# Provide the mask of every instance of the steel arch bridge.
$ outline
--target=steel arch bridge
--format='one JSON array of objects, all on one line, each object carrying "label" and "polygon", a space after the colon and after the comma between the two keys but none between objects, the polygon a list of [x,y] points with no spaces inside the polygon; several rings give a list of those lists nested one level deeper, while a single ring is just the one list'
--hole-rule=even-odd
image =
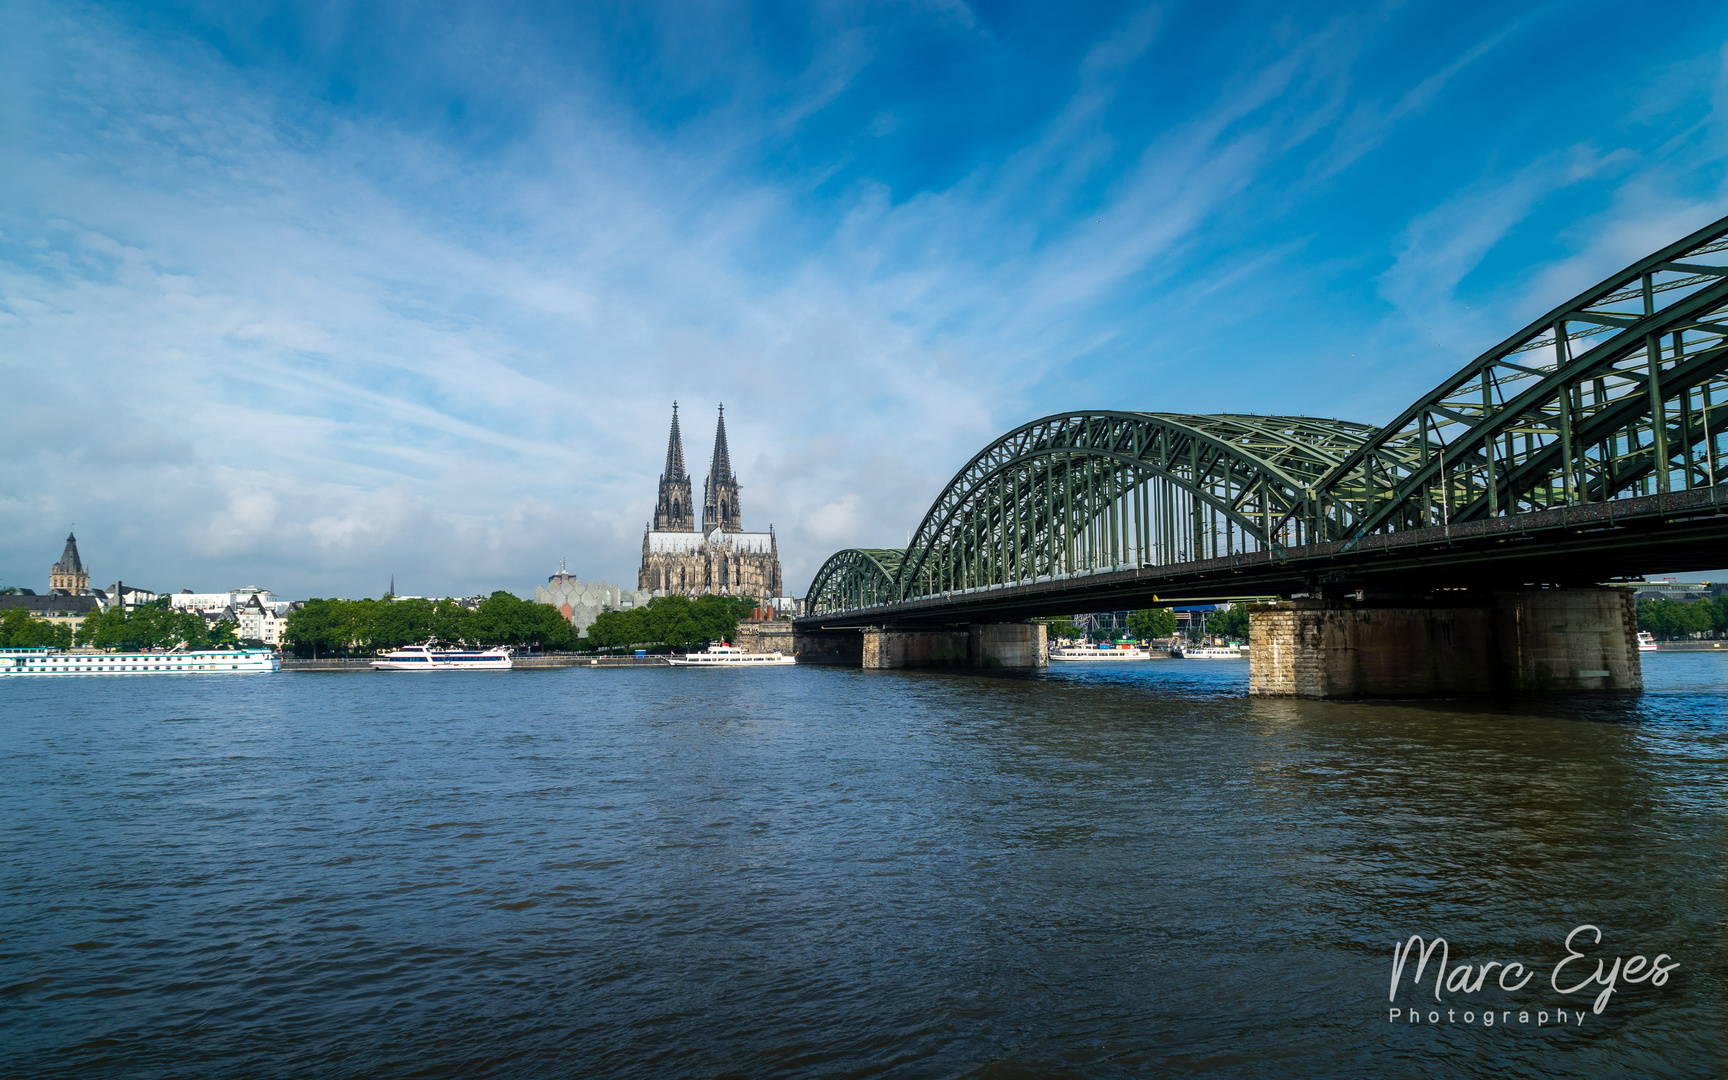
[{"label": "steel arch bridge", "polygon": [[1196,598],[1320,591],[1329,583],[1422,578],[1458,582],[1595,580],[1662,570],[1711,568],[1728,560],[1728,517],[1722,513],[1728,399],[1728,224],[1727,217],[1641,260],[1543,316],[1478,357],[1383,427],[1326,418],[1091,411],[1051,415],[1012,430],[977,454],[937,496],[905,550],[853,549],[836,553],[818,570],[808,594],[808,612],[826,625],[968,617],[968,613],[1051,614],[1080,609],[1075,604],[1180,594]]}]

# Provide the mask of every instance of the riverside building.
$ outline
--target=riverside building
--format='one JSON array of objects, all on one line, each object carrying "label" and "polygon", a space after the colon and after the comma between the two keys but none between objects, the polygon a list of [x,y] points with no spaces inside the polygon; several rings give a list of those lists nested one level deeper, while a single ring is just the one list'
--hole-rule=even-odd
[{"label": "riverside building", "polygon": [[604,581],[581,581],[567,571],[565,560],[561,560],[558,571],[549,577],[546,585],[535,587],[534,601],[557,608],[578,634],[582,636],[602,612],[623,610],[646,604],[652,595],[646,591],[625,589]]},{"label": "riverside building", "polygon": [[713,455],[705,483],[699,529],[690,478],[686,470],[677,410],[675,402],[665,467],[661,476],[653,521],[645,531],[638,587],[654,596],[681,595],[692,598],[704,595],[750,596],[761,600],[782,595],[782,574],[774,531],[752,533],[743,530],[739,484],[730,464],[722,404],[720,408]]}]

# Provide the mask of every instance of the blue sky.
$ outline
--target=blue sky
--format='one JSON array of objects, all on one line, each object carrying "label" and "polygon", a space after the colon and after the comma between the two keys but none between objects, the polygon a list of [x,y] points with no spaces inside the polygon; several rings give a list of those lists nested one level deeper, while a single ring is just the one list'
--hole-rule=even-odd
[{"label": "blue sky", "polygon": [[724,401],[748,528],[775,526],[794,593],[837,547],[901,545],[945,480],[997,433],[1070,407],[1301,413],[1379,422],[1538,312],[1728,209],[1728,7],[1695,2],[1628,10],[1606,4],[1151,5],[141,4],[0,3],[0,368],[8,405],[0,432],[0,583],[41,589],[72,521],[97,579],[175,590],[261,584],[289,596],[378,594],[393,571],[403,593],[528,592],[566,556],[577,575],[633,584],[674,398],[682,404],[691,466],[706,469],[716,405]]}]

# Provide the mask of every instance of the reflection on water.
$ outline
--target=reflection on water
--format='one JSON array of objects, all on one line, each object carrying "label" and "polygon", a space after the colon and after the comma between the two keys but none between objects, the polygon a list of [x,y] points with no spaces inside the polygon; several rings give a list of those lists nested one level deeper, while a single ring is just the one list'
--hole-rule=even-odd
[{"label": "reflection on water", "polygon": [[[1646,695],[1346,704],[1246,700],[1244,663],[1159,662],[1011,677],[824,669],[559,671],[400,677],[370,674],[8,681],[0,746],[5,945],[0,957],[0,1059],[14,1075],[1111,1076],[1715,1075],[1722,1057],[1727,660],[1686,654],[1646,657]],[[1547,983],[1567,933],[1584,922],[1602,927],[1604,955],[1667,953],[1682,964],[1664,986],[1624,985],[1581,1025],[1518,1024],[1518,1009],[1578,1011]],[[1394,941],[1444,935],[1453,965],[1520,962],[1539,973],[1524,990],[1433,995],[1433,977],[1387,1001]],[[1387,1022],[1421,1001],[1442,1023]]]}]

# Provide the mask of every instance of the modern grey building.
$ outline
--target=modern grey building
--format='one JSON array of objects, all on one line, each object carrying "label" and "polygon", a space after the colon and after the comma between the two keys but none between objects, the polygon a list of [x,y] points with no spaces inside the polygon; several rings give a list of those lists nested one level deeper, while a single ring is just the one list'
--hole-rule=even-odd
[{"label": "modern grey building", "polygon": [[568,572],[562,559],[558,571],[548,578],[547,585],[535,587],[534,601],[558,608],[579,635],[584,634],[601,612],[623,610],[647,604],[652,594],[646,590],[624,590],[619,586],[604,582],[580,581]]}]

